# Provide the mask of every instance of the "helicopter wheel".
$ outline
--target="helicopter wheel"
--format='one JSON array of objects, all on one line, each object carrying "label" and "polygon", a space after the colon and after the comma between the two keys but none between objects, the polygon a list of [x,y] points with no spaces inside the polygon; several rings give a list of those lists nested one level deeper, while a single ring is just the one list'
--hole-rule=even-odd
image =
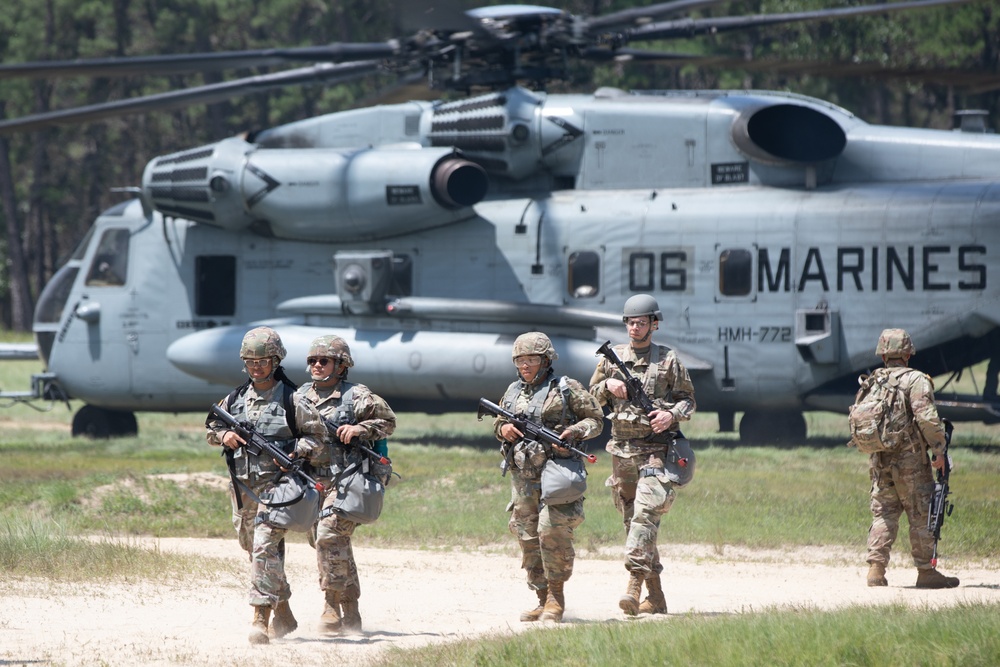
[{"label": "helicopter wheel", "polygon": [[740,421],[739,430],[741,443],[745,444],[768,445],[804,445],[807,435],[807,428],[804,416],[801,412],[793,410],[758,410],[746,412]]},{"label": "helicopter wheel", "polygon": [[85,404],[74,416],[72,426],[72,436],[77,437],[86,437],[94,439],[102,439],[114,437],[136,436],[138,429],[134,413],[126,411],[112,410]]}]

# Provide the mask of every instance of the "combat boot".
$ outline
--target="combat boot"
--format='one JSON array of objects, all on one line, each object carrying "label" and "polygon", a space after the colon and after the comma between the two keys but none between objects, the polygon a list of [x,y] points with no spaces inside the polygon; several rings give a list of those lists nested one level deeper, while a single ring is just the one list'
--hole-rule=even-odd
[{"label": "combat boot", "polygon": [[916,588],[929,589],[935,589],[954,588],[959,586],[959,579],[955,577],[949,577],[944,575],[932,567],[931,569],[919,570],[916,584]]},{"label": "combat boot", "polygon": [[667,606],[661,585],[660,575],[655,573],[649,575],[645,580],[648,595],[644,601],[638,606],[638,614],[667,614]]},{"label": "combat boot", "polygon": [[341,623],[342,631],[348,634],[360,634],[362,630],[362,619],[360,615],[358,600],[360,596],[360,591],[356,588],[350,587],[341,594],[342,624]]},{"label": "combat boot", "polygon": [[630,572],[630,576],[626,593],[619,599],[619,606],[626,615],[635,616],[638,612],[643,580],[643,574],[640,572]]},{"label": "combat boot", "polygon": [[270,636],[273,638],[282,638],[297,629],[297,622],[290,608],[288,600],[278,602],[274,608]]},{"label": "combat boot", "polygon": [[319,628],[321,632],[328,634],[339,634],[342,630],[341,601],[341,592],[328,589],[325,592],[325,604],[323,612],[320,619]]},{"label": "combat boot", "polygon": [[559,582],[549,581],[547,596],[543,611],[540,617],[541,621],[550,621],[561,622],[564,611],[564,582]]},{"label": "combat boot", "polygon": [[271,611],[271,608],[266,606],[253,606],[254,612],[252,627],[249,637],[249,643],[257,645],[264,645],[269,644],[268,629],[268,624]]},{"label": "combat boot", "polygon": [[547,600],[547,589],[540,589],[535,591],[537,595],[539,604],[533,609],[525,611],[520,614],[520,621],[525,622],[536,622],[542,614]]},{"label": "combat boot", "polygon": [[885,576],[886,572],[885,565],[881,563],[872,562],[867,576],[867,585],[870,587],[882,587],[887,586],[887,580]]}]

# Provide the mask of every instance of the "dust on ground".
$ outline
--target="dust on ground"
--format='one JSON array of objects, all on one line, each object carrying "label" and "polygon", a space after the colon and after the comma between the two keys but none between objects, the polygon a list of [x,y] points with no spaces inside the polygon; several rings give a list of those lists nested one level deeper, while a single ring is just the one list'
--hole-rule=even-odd
[{"label": "dust on ground", "polygon": [[[323,637],[315,627],[323,605],[312,548],[303,543],[288,544],[286,568],[293,591],[291,606],[299,622],[299,630],[266,646],[249,646],[247,639],[252,613],[246,599],[246,576],[239,564],[247,559],[234,539],[142,539],[150,549],[222,559],[217,573],[185,579],[68,583],[45,580],[0,580],[0,665],[202,665],[218,667],[280,660],[283,664],[371,664],[393,647],[403,649],[479,636],[512,634],[533,625],[517,621],[520,611],[535,605],[535,596],[527,588],[517,558],[501,553],[354,548],[362,584],[363,635],[355,637]],[[887,588],[867,588],[863,551],[804,548],[762,551],[712,545],[660,545],[669,615],[626,620],[616,605],[628,578],[619,559],[580,552],[573,577],[566,585],[566,623],[668,622],[677,614],[709,615],[750,613],[772,607],[830,609],[856,604],[875,605],[898,603],[919,607],[932,607],[969,602],[1000,602],[1000,561],[943,565],[943,571],[961,577],[962,585],[953,590],[929,591],[914,589],[916,570],[901,565],[889,567]]]}]

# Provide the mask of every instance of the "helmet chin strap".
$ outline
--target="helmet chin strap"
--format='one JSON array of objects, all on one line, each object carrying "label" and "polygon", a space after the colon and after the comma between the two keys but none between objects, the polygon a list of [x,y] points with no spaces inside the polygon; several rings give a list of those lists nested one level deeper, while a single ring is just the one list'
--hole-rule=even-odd
[{"label": "helmet chin strap", "polygon": [[644,344],[649,341],[653,332],[658,329],[658,321],[654,317],[650,316],[650,325],[645,336],[637,340],[633,340],[634,343]]}]

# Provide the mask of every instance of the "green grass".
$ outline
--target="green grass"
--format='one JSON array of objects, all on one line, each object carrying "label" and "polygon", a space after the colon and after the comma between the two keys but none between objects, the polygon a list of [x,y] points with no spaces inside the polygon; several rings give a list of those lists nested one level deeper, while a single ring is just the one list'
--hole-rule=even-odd
[{"label": "green grass", "polygon": [[174,576],[187,578],[213,576],[222,571],[229,573],[236,569],[231,562],[218,559],[187,555],[181,556],[163,553],[126,540],[113,538],[85,539],[68,534],[62,526],[54,522],[11,517],[0,523],[0,578],[38,577],[53,580],[91,580],[143,578],[161,580]]},{"label": "green grass", "polygon": [[393,648],[377,665],[404,667],[481,666],[532,667],[538,665],[557,667],[636,665],[690,665],[710,667],[798,666],[805,667],[866,667],[876,665],[991,667],[1000,663],[1000,608],[996,605],[964,604],[948,609],[915,609],[901,605],[853,608],[831,612],[807,609],[766,611],[757,613],[715,616],[688,615],[655,622],[624,622],[565,626],[555,629],[532,630],[515,635],[449,643],[405,651]]},{"label": "green grass", "polygon": [[[17,404],[0,413],[0,502],[6,511],[0,523],[0,580],[33,577],[62,581],[98,579],[209,576],[238,567],[235,562],[167,555],[138,546],[137,536],[231,537],[229,499],[219,486],[180,485],[156,476],[171,473],[226,473],[219,451],[205,444],[201,415],[140,414],[138,437],[98,441],[69,437],[70,412],[60,405],[45,413]],[[392,650],[382,665],[615,665],[619,664],[776,665],[1000,665],[1000,609],[995,605],[962,605],[952,609],[854,608],[833,612],[799,609],[726,616],[674,616],[653,622],[578,624],[403,652]],[[808,413],[810,439],[800,446],[787,448],[740,447],[736,433],[718,433],[716,415],[699,413],[685,429],[698,454],[697,474],[663,520],[660,543],[706,544],[722,558],[728,545],[777,549],[818,544],[862,552],[869,523],[867,457],[847,448],[846,419],[840,415]],[[509,481],[499,476],[499,454],[488,421],[478,422],[473,414],[430,415],[403,413],[389,453],[402,478],[390,486],[381,520],[356,532],[359,545],[391,548],[456,549],[492,548],[516,555],[516,545],[507,530]],[[945,524],[941,549],[947,568],[964,560],[994,562],[1000,550],[1000,496],[995,489],[1000,470],[1000,426],[960,424],[954,441],[953,514]],[[598,451],[599,462],[590,468],[587,519],[576,535],[581,558],[618,558],[624,535],[604,481],[610,471],[610,455]],[[24,377],[37,370],[29,361],[0,364],[0,388],[17,389],[10,368],[20,366]]]}]

